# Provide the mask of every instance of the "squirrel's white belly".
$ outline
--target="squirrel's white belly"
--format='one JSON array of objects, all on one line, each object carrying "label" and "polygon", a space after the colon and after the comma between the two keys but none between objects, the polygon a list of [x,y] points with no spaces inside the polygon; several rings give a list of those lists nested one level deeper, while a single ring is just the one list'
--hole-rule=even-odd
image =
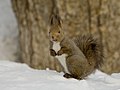
[{"label": "squirrel's white belly", "polygon": [[[57,56],[56,57],[59,61],[63,67],[66,73],[70,74],[70,72],[68,70],[66,63],[66,56],[68,55],[65,54],[61,54],[63,55]],[[60,43],[58,42],[59,43],[53,42],[53,51],[54,49],[56,53],[60,50],[61,46],[60,48]]]},{"label": "squirrel's white belly", "polygon": [[60,42],[53,42],[53,49],[56,53],[60,50],[61,46],[60,48]]}]

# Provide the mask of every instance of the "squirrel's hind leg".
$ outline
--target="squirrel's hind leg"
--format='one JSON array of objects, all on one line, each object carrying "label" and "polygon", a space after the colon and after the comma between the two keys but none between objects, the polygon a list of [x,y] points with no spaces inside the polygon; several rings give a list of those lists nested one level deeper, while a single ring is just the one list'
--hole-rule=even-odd
[{"label": "squirrel's hind leg", "polygon": [[85,79],[83,78],[77,77],[67,73],[66,73],[62,76],[68,79],[70,78],[74,78],[80,80]]},{"label": "squirrel's hind leg", "polygon": [[83,78],[77,77],[73,75],[66,73],[62,76],[68,79],[70,78],[74,78],[80,80],[84,79]]},{"label": "squirrel's hind leg", "polygon": [[68,78],[72,78],[74,77],[70,74],[66,73],[63,75],[63,77]]}]

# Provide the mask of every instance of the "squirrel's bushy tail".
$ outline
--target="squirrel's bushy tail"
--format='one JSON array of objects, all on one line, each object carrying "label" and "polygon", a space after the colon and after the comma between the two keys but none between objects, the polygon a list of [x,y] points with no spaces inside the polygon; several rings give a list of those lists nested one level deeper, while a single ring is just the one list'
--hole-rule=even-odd
[{"label": "squirrel's bushy tail", "polygon": [[81,35],[83,36],[78,36],[73,39],[77,46],[78,46],[85,56],[90,64],[95,66],[93,67],[95,68],[99,68],[100,66],[103,62],[102,47],[101,49],[102,45],[101,47],[100,43],[98,43],[97,39],[95,39],[90,35]]}]

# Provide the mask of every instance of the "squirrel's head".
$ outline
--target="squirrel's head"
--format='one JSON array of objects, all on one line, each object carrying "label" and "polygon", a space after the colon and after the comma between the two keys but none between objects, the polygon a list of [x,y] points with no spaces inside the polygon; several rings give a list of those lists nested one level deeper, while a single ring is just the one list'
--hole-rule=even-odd
[{"label": "squirrel's head", "polygon": [[50,22],[49,33],[49,37],[51,41],[60,42],[61,42],[61,41],[64,37],[64,33],[62,29],[62,21],[58,15],[53,15],[51,18]]}]

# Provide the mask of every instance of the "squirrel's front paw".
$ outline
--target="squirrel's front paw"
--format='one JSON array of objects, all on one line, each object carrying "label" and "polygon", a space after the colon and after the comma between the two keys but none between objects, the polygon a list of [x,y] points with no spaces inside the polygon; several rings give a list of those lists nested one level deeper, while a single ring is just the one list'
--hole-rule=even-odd
[{"label": "squirrel's front paw", "polygon": [[60,49],[57,53],[58,56],[62,55],[63,53]]},{"label": "squirrel's front paw", "polygon": [[56,56],[57,55],[55,51],[52,49],[50,49],[50,52],[51,56]]}]

